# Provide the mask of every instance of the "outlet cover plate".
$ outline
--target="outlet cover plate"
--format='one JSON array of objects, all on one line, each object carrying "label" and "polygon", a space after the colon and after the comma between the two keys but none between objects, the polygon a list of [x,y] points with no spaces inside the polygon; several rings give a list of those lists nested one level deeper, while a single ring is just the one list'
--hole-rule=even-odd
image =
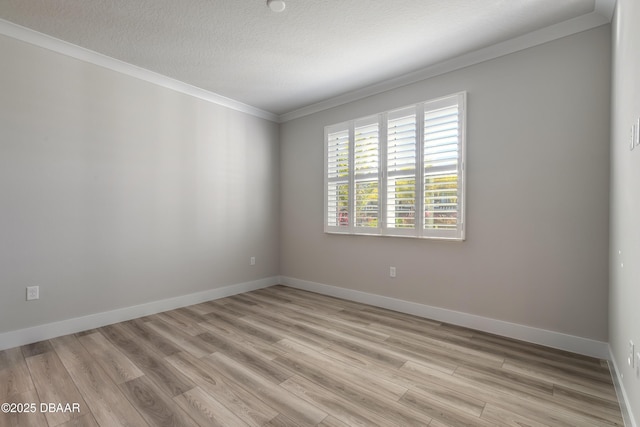
[{"label": "outlet cover plate", "polygon": [[27,301],[36,300],[40,299],[39,298],[39,286],[29,286],[31,287],[27,287],[27,292],[26,297]]}]

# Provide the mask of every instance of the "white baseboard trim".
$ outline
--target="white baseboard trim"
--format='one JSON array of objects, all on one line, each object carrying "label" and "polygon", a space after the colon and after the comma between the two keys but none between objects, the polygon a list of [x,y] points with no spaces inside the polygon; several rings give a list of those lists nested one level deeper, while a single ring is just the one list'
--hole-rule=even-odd
[{"label": "white baseboard trim", "polygon": [[388,297],[289,277],[284,276],[280,278],[282,285],[367,304],[469,328],[572,352],[602,359],[608,359],[610,355],[608,343],[566,334],[503,321],[480,316]]},{"label": "white baseboard trim", "polygon": [[609,365],[613,380],[621,411],[623,416],[624,424],[627,427],[638,427],[632,412],[629,399],[624,388],[622,380],[620,376],[620,372],[617,366],[611,347],[609,345]]},{"label": "white baseboard trim", "polygon": [[160,300],[138,305],[60,321],[8,332],[0,333],[0,350],[11,348],[82,331],[100,327],[186,306],[230,296],[279,284],[281,277],[276,276],[253,281],[240,283],[181,296]]}]

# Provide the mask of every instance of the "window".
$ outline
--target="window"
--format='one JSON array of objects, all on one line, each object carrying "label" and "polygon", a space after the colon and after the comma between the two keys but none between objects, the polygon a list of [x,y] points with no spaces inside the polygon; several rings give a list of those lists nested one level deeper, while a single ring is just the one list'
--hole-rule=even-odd
[{"label": "window", "polygon": [[464,240],[465,100],[465,92],[442,98],[331,126],[325,127],[325,232],[334,233],[386,235]]}]

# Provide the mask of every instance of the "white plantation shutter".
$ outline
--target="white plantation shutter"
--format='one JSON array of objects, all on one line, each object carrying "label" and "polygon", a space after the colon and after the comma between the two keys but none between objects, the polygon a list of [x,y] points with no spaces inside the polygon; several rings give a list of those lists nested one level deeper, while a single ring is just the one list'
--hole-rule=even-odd
[{"label": "white plantation shutter", "polygon": [[415,107],[388,112],[387,125],[387,194],[386,227],[390,229],[415,229],[416,195],[416,164],[417,160],[416,151],[416,138],[417,134],[416,123],[416,111]]},{"label": "white plantation shutter", "polygon": [[464,240],[464,203],[465,111],[466,93],[454,95],[325,128],[325,232],[334,232]]},{"label": "white plantation shutter", "polygon": [[379,226],[379,123],[378,115],[368,118],[357,120],[354,127],[354,137],[355,141],[354,150],[354,195],[355,227],[366,230],[377,230]]},{"label": "white plantation shutter", "polygon": [[327,142],[326,153],[326,176],[325,189],[326,195],[325,226],[329,229],[347,229],[349,225],[349,133],[348,124],[334,126],[328,130],[326,138]]},{"label": "white plantation shutter", "polygon": [[461,206],[462,176],[463,163],[462,158],[462,130],[460,124],[460,111],[464,101],[463,96],[454,96],[424,104],[423,156],[424,214],[423,223],[424,233],[434,237],[448,237],[457,238],[463,234],[463,219]]}]

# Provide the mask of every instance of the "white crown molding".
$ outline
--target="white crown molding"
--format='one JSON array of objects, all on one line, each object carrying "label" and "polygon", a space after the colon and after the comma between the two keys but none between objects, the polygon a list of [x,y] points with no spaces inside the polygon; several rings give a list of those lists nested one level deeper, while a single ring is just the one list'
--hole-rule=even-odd
[{"label": "white crown molding", "polygon": [[195,293],[114,310],[55,322],[14,331],[0,333],[0,351],[6,349],[36,342],[129,320],[157,313],[243,293],[279,284],[280,280],[279,276],[275,276],[248,282],[240,283]]},{"label": "white crown molding", "polygon": [[0,18],[0,34],[43,48],[83,61],[176,91],[225,107],[271,121],[277,122],[279,118],[276,114],[266,111],[180,81],[102,54],[64,41],[16,24]]},{"label": "white crown molding", "polygon": [[617,395],[625,426],[630,427],[638,427],[638,425],[631,410],[631,405],[623,385],[622,379],[611,348],[609,345],[609,364],[614,384],[615,390]]},{"label": "white crown molding", "polygon": [[102,67],[232,109],[271,121],[282,123],[397,88],[522,50],[593,28],[610,23],[615,9],[616,0],[596,0],[593,12],[524,35],[519,37],[462,55],[417,71],[394,78],[286,113],[278,115],[171,78],[78,46],[16,24],[0,18],[0,34]]},{"label": "white crown molding", "polygon": [[463,68],[503,56],[594,28],[610,23],[612,18],[616,0],[596,0],[594,11],[590,13],[496,44],[435,64],[429,67],[350,92],[280,115],[278,120],[282,123],[375,95]]},{"label": "white crown molding", "polygon": [[379,307],[473,329],[550,347],[602,359],[609,359],[608,343],[566,334],[503,321],[480,316],[407,301],[329,285],[284,276],[280,278],[282,285]]},{"label": "white crown molding", "polygon": [[596,0],[595,7],[595,12],[601,14],[608,22],[612,22],[613,16],[617,2],[617,0]]}]

